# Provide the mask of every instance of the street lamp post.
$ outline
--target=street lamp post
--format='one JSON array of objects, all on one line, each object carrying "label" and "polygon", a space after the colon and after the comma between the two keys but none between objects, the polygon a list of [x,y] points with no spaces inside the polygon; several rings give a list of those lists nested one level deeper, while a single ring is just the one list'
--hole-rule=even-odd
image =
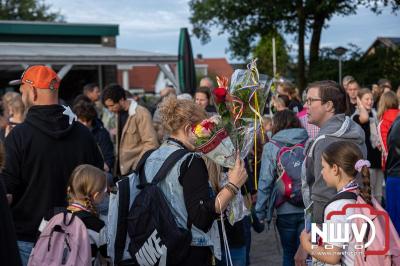
[{"label": "street lamp post", "polygon": [[342,76],[342,57],[347,51],[347,49],[343,47],[340,46],[334,49],[335,56],[336,55],[338,57],[339,67],[339,79],[338,83],[341,84]]}]

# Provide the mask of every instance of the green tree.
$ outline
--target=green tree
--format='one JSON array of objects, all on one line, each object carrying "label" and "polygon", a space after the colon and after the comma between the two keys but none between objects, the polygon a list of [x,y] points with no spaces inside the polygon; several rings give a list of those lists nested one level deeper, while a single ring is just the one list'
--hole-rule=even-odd
[{"label": "green tree", "polygon": [[258,58],[257,65],[261,73],[265,73],[269,75],[269,76],[273,76],[273,57],[272,38],[275,37],[276,59],[277,74],[278,73],[286,76],[290,60],[288,53],[288,48],[284,39],[281,35],[277,33],[272,32],[262,37],[261,37],[256,46],[252,50],[252,54],[254,58]]},{"label": "green tree", "polygon": [[16,20],[39,21],[64,21],[63,16],[58,12],[49,11],[51,6],[40,0],[0,0],[0,20]]},{"label": "green tree", "polygon": [[399,0],[259,0],[245,1],[227,0],[223,1],[215,0],[191,0],[189,4],[191,11],[191,16],[190,20],[193,26],[193,33],[204,42],[210,41],[210,32],[213,27],[218,27],[220,33],[224,32],[229,34],[229,39],[230,49],[234,57],[245,60],[251,51],[252,44],[260,37],[265,35],[272,31],[276,31],[295,34],[298,46],[297,65],[297,82],[300,89],[305,87],[306,81],[305,38],[307,33],[311,33],[310,53],[310,68],[312,72],[315,68],[315,64],[319,59],[320,40],[323,28],[327,26],[328,21],[335,15],[347,15],[355,13],[357,7],[361,5],[369,7],[375,12],[379,13],[383,6],[391,5],[395,12],[399,7]]},{"label": "green tree", "polygon": [[[361,84],[368,86],[377,82],[381,78],[386,78],[391,80],[393,88],[397,88],[398,85],[400,85],[400,49],[399,47],[395,49],[385,48],[378,48],[373,55],[362,56],[353,67],[347,71],[353,71],[355,78],[359,79]],[[356,71],[361,68],[360,72]]]},{"label": "green tree", "polygon": [[311,1],[308,7],[310,11],[309,14],[311,36],[309,56],[309,75],[312,75],[314,71],[318,71],[318,68],[316,66],[319,60],[320,41],[323,28],[327,27],[327,23],[335,14],[346,15],[354,14],[357,8],[357,5],[361,2],[357,1],[335,0],[331,1],[318,0]]},{"label": "green tree", "polygon": [[382,12],[382,7],[391,6],[393,13],[396,13],[400,7],[400,0],[343,0],[313,0],[311,1],[305,1],[309,3],[307,7],[309,11],[310,26],[310,30],[312,34],[310,44],[309,71],[312,77],[313,72],[318,70],[317,63],[319,59],[320,45],[320,41],[323,28],[328,27],[329,20],[335,15],[340,15],[345,16],[355,14],[358,7],[361,6],[365,6],[378,15]]},{"label": "green tree", "polygon": [[191,0],[189,3],[192,14],[190,19],[193,26],[193,32],[204,44],[210,40],[210,31],[213,27],[217,27],[222,34],[224,32],[230,34],[228,39],[232,55],[236,58],[246,60],[252,49],[254,43],[257,39],[267,35],[272,31],[284,31],[288,33],[297,33],[299,46],[298,61],[298,83],[304,86],[305,82],[304,38],[306,31],[306,22],[305,7],[302,0],[290,1],[292,0],[261,0],[243,1],[227,0],[223,1],[215,0]]},{"label": "green tree", "polygon": [[[363,55],[360,48],[352,43],[348,45],[349,50],[342,63],[343,69],[343,75],[350,75],[354,76],[361,86],[369,87],[381,78],[387,78],[391,81],[394,88],[400,84],[400,78],[398,74],[400,71],[400,48],[395,49],[387,48],[378,48],[373,55]],[[313,77],[317,80],[326,79],[338,80],[338,60],[334,53],[333,48],[321,48],[320,60],[317,62]]]}]

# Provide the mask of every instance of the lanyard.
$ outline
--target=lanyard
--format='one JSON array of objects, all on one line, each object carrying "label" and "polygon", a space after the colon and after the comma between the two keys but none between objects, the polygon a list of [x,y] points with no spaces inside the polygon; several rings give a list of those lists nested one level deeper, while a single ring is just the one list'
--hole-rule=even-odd
[{"label": "lanyard", "polygon": [[89,212],[91,211],[82,205],[78,203],[71,203],[70,206],[74,207],[81,210],[88,212]]},{"label": "lanyard", "polygon": [[350,191],[358,189],[359,185],[353,180],[350,182],[341,189],[337,194],[344,192]]}]

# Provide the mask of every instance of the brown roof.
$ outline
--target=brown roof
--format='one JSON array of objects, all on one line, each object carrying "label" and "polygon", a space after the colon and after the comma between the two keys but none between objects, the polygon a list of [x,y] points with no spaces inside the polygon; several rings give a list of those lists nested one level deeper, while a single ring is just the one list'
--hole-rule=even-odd
[{"label": "brown roof", "polygon": [[[129,72],[129,83],[131,88],[135,88],[144,89],[146,93],[147,92],[154,92],[155,87],[155,83],[160,70],[158,66],[139,66],[137,67],[133,67]],[[118,72],[118,80],[119,84],[122,84],[122,72],[120,69]]]},{"label": "brown roof", "polygon": [[380,47],[392,48],[394,49],[400,46],[400,37],[377,37],[377,38],[372,44],[366,51],[363,56],[375,54],[375,48]]},{"label": "brown roof", "polygon": [[233,69],[232,67],[225,58],[204,58],[202,59],[195,59],[195,64],[201,64],[208,65],[208,76],[218,75],[221,76],[225,76],[229,78],[230,78],[233,73]]},{"label": "brown roof", "polygon": [[[156,80],[160,71],[159,66],[134,66],[129,72],[129,83],[131,88],[143,88],[147,92],[154,92]],[[233,72],[233,68],[232,67],[225,58],[206,58],[202,59],[195,59],[195,65],[208,65],[207,69],[208,76],[216,76],[214,75],[225,76],[230,78]],[[118,72],[118,82],[122,85],[122,72],[120,69]],[[171,69],[175,69],[175,64],[170,65]]]}]

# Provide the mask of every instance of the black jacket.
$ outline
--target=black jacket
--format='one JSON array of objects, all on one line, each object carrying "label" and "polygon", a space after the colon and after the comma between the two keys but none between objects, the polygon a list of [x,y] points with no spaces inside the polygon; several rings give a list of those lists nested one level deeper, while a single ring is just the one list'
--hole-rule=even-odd
[{"label": "black jacket", "polygon": [[103,169],[104,163],[98,147],[93,137],[88,129],[78,122],[74,122],[72,110],[59,105],[51,105],[47,106],[34,106],[29,109],[25,121],[14,128],[5,140],[6,158],[5,168],[0,176],[5,182],[7,193],[13,195],[13,202],[11,208],[18,240],[34,242],[37,235],[37,230],[42,218],[48,210],[54,207],[66,205],[66,198],[67,183],[74,168],[81,164],[90,164]]},{"label": "black jacket", "polygon": [[96,142],[99,146],[103,156],[105,162],[112,172],[111,168],[112,169],[114,165],[115,156],[114,155],[114,148],[109,132],[104,128],[103,124],[100,119],[96,118],[92,121],[92,126],[91,131],[94,137]]},{"label": "black jacket", "polygon": [[393,123],[390,130],[389,131],[387,141],[388,151],[388,155],[386,163],[386,176],[395,177],[396,177],[400,178],[400,117],[399,115]]},{"label": "black jacket", "polygon": [[0,222],[0,261],[2,265],[19,266],[21,265],[20,256],[18,249],[15,231],[8,203],[6,199],[4,187],[2,182],[0,182],[0,211],[1,215]]}]

